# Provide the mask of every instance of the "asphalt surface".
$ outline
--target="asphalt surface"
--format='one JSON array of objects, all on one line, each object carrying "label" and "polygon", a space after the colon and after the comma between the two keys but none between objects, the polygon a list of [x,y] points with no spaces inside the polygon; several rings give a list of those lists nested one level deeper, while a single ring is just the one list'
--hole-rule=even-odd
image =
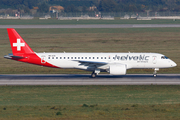
[{"label": "asphalt surface", "polygon": [[158,76],[154,78],[152,75],[153,74],[130,74],[122,76],[101,75],[99,75],[95,78],[91,78],[90,75],[76,74],[52,74],[48,75],[0,75],[0,85],[180,85],[180,74],[158,74]]},{"label": "asphalt surface", "polygon": [[160,28],[175,27],[180,27],[180,24],[92,24],[90,25],[0,25],[0,28]]}]

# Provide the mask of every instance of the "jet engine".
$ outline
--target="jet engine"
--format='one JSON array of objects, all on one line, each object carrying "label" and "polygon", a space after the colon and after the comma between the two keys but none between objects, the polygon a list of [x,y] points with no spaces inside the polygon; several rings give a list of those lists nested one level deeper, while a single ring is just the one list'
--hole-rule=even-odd
[{"label": "jet engine", "polygon": [[112,64],[114,65],[110,65],[109,69],[109,73],[112,75],[125,75],[126,73],[126,65],[122,64]]}]

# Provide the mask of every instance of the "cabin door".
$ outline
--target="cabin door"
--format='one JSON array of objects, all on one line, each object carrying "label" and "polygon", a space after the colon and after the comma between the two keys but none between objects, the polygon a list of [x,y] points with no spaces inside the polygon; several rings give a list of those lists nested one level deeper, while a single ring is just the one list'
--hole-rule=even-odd
[{"label": "cabin door", "polygon": [[155,64],[157,63],[157,56],[153,56],[152,59],[152,63]]},{"label": "cabin door", "polygon": [[42,55],[44,56],[41,56],[41,63],[44,64],[46,63],[46,56]]}]

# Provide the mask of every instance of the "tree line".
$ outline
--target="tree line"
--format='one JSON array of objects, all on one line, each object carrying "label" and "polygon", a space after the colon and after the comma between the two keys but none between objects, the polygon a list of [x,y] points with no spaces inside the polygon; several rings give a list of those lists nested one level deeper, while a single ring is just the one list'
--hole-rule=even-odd
[{"label": "tree line", "polygon": [[86,12],[90,11],[89,7],[94,6],[96,6],[96,8],[92,10],[94,11],[107,12],[145,12],[146,10],[155,11],[153,12],[170,11],[179,12],[180,10],[180,0],[0,0],[0,9],[5,9],[9,8],[16,9],[22,9],[26,12],[27,12],[34,7],[38,7],[39,8],[38,11],[41,12],[49,12],[49,6],[55,5],[59,5],[64,7],[64,12]]}]

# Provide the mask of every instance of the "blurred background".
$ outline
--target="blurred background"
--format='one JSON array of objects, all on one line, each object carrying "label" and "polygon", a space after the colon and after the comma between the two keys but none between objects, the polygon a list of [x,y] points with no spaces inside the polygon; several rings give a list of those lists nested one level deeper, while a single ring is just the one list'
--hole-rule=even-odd
[{"label": "blurred background", "polygon": [[180,19],[180,0],[0,0],[0,19],[54,19],[66,20],[77,19],[112,19],[110,20],[117,19],[129,19],[131,18],[139,20],[163,19]]}]

